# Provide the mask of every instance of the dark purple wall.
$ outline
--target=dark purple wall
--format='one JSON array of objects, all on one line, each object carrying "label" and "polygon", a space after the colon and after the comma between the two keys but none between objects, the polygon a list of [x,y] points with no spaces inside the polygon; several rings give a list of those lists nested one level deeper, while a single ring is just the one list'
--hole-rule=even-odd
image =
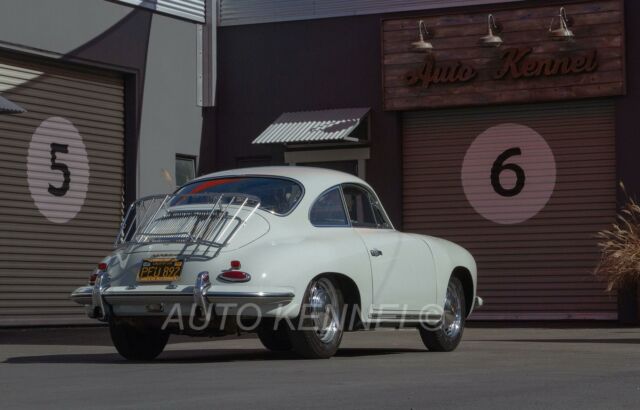
[{"label": "dark purple wall", "polygon": [[[640,199],[640,61],[640,1],[634,0],[625,0],[626,31],[626,75],[627,95],[616,99],[616,155],[618,179],[624,183],[628,193],[637,199]],[[629,289],[620,292],[619,301],[620,305],[619,314],[621,321],[627,323],[637,323],[639,319],[638,314],[638,300],[637,289]],[[621,193],[618,199],[621,207],[624,203],[626,198]]]},{"label": "dark purple wall", "polygon": [[95,38],[68,53],[62,59],[69,62],[95,65],[102,65],[125,73],[125,195],[125,204],[129,203],[136,199],[137,152],[143,99],[144,77],[145,72],[150,31],[153,13],[149,10],[135,9],[129,14]]},{"label": "dark purple wall", "polygon": [[[256,162],[283,163],[283,147],[253,146],[250,142],[283,112],[348,107],[372,107],[371,151],[372,157],[367,166],[367,179],[379,193],[395,224],[401,227],[401,148],[400,115],[382,111],[380,38],[380,16],[359,16],[321,20],[225,27],[219,30],[218,81],[217,109],[204,112],[206,126],[204,130],[200,171],[205,172],[236,167],[240,156]],[[617,173],[632,195],[640,199],[640,83],[640,5],[640,1],[626,0],[627,96],[616,97]],[[620,292],[619,318],[623,322],[638,322],[638,296],[634,290]],[[544,3],[559,4],[554,0],[537,0],[501,6],[505,8]],[[481,6],[470,10],[490,10],[491,6]],[[447,13],[442,9],[434,13]]]},{"label": "dark purple wall", "polygon": [[[139,9],[133,9],[130,13],[94,38],[62,56],[60,60],[71,64],[119,72],[124,76],[125,90],[124,108],[125,112],[124,132],[125,136],[125,181],[124,197],[126,205],[136,199],[137,152],[143,99],[144,79],[150,30],[153,13],[149,10]],[[32,58],[28,53],[0,50],[6,54],[12,54]]]},{"label": "dark purple wall", "polygon": [[247,162],[238,162],[239,157],[260,162],[283,163],[283,148],[279,146],[254,146],[250,142],[283,112],[292,111],[356,107],[370,107],[372,111],[371,134],[371,158],[366,166],[367,179],[378,192],[395,224],[400,224],[401,198],[400,128],[397,114],[382,112],[380,37],[380,16],[359,16],[355,17],[220,28],[219,36],[217,118],[215,112],[205,113],[205,122],[216,122],[215,132],[209,132],[204,139],[216,139],[215,150],[208,141],[201,157],[202,172],[231,168]]}]

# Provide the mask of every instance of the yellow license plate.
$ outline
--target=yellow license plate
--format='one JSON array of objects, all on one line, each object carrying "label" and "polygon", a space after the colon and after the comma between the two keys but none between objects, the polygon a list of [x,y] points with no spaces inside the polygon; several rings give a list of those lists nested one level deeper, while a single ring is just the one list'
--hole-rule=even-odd
[{"label": "yellow license plate", "polygon": [[162,282],[175,281],[180,277],[184,262],[178,259],[145,259],[138,273],[137,281],[142,282]]}]

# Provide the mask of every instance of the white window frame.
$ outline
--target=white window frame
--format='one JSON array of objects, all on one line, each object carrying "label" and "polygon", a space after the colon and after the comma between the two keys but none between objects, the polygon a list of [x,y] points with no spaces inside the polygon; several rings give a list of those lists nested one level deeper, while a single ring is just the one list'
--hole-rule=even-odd
[{"label": "white window frame", "polygon": [[327,162],[354,161],[358,161],[358,177],[364,180],[366,176],[366,162],[370,157],[370,147],[360,147],[358,148],[343,148],[337,149],[315,150],[287,151],[284,154],[285,163],[292,165],[316,162]]},{"label": "white window frame", "polygon": [[174,175],[176,188],[177,188],[181,185],[178,184],[177,177],[177,163],[179,159],[186,160],[193,160],[194,168],[194,179],[198,177],[198,156],[178,153],[175,154],[174,171]]}]

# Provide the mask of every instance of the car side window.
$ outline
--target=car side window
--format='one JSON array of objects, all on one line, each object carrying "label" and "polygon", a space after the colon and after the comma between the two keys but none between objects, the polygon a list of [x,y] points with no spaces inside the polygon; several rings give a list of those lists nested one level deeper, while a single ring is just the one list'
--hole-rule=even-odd
[{"label": "car side window", "polygon": [[386,218],[383,210],[380,204],[372,197],[372,205],[374,213],[375,218],[377,223],[377,227],[383,229],[391,229],[392,227],[388,220]]},{"label": "car side window", "polygon": [[362,188],[354,185],[345,185],[343,188],[343,192],[351,223],[355,227],[370,227],[375,228],[377,225],[371,201],[370,194]]},{"label": "car side window", "polygon": [[309,214],[310,222],[315,226],[348,226],[348,222],[339,188],[336,187],[320,195],[312,206]]}]

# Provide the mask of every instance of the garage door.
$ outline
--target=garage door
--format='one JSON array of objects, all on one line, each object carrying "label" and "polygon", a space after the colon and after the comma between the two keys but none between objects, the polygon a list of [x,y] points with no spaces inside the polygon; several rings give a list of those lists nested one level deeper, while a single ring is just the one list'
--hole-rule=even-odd
[{"label": "garage door", "polygon": [[614,221],[616,208],[614,109],[612,101],[588,101],[583,102],[430,111],[406,113],[403,117],[404,150],[403,221],[405,230],[443,237],[462,244],[476,256],[479,272],[479,294],[485,298],[486,306],[472,315],[476,319],[616,319],[617,297],[604,293],[604,285],[591,275],[599,257],[595,233]]},{"label": "garage door", "polygon": [[68,295],[75,287],[85,284],[89,273],[110,249],[122,214],[123,182],[123,81],[120,77],[101,72],[87,71],[56,64],[27,60],[13,56],[0,56],[0,94],[26,109],[26,113],[14,115],[0,115],[0,287],[0,325],[57,324],[84,322],[83,309],[68,300]]}]

